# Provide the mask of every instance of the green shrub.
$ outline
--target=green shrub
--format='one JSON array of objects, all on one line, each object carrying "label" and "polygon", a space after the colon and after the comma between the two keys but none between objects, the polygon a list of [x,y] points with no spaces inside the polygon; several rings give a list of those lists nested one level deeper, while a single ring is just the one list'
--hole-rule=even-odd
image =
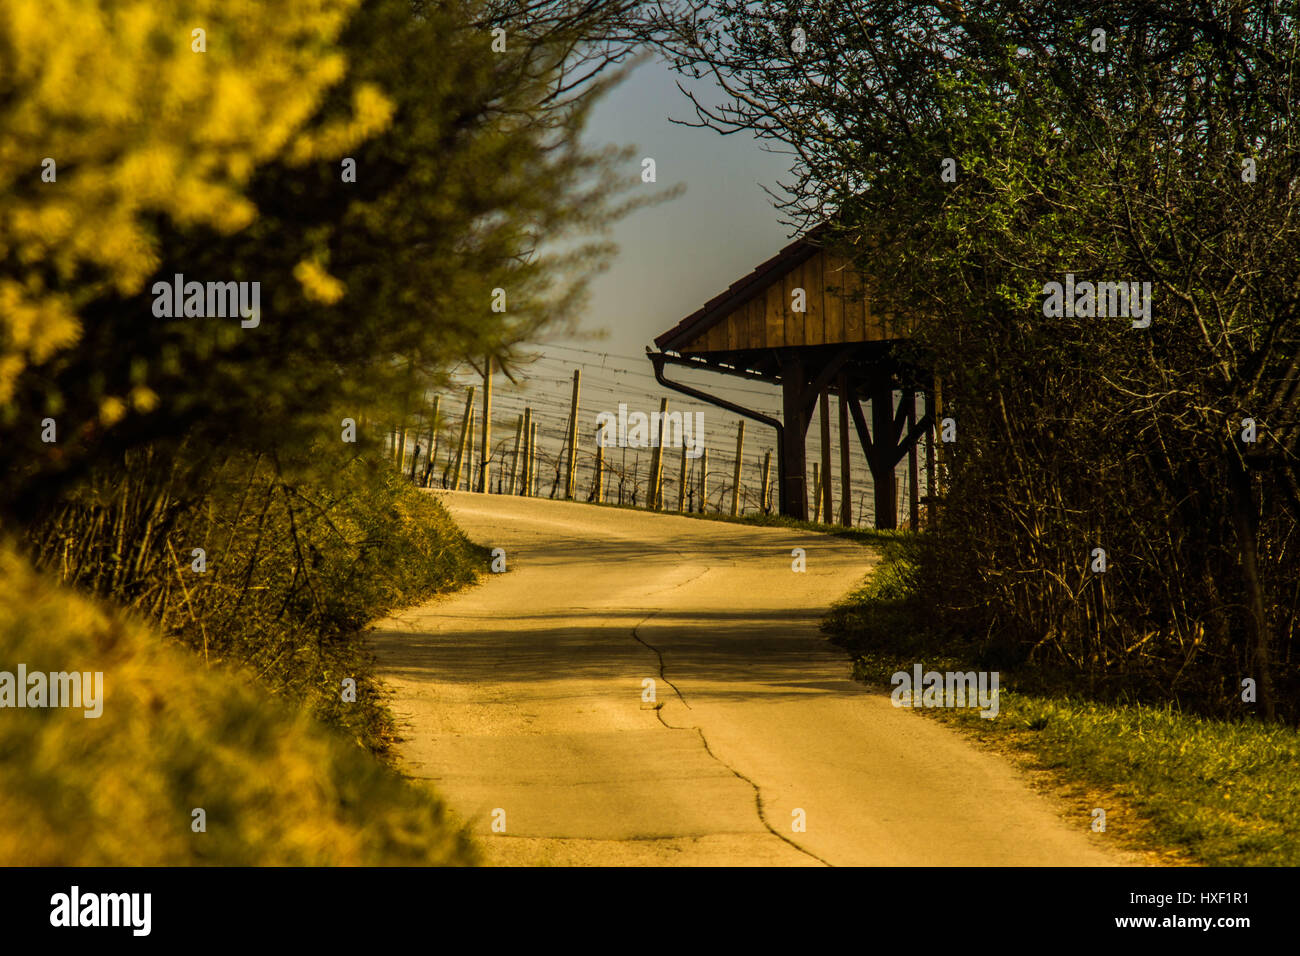
[{"label": "green shrub", "polygon": [[[407,483],[379,458],[324,447],[309,461],[271,461],[267,457],[236,454],[205,459],[184,445],[167,452],[156,446],[129,454],[119,466],[99,469],[56,508],[33,523],[29,536],[37,569],[54,571],[66,582],[134,610],[156,624],[159,631],[194,648],[205,661],[246,666],[273,691],[347,732],[377,754],[386,751],[394,735],[360,632],[371,621],[397,608],[467,584],[486,563],[486,552],[468,542],[436,500]],[[343,705],[339,691],[344,677],[357,681],[358,705]],[[205,551],[206,571],[195,573],[193,550]]]},{"label": "green shrub", "polygon": [[[450,821],[440,800],[429,791],[409,783],[342,736],[268,694],[251,673],[207,667],[188,650],[169,645],[147,627],[36,573],[7,545],[0,550],[0,670],[59,671],[103,672],[103,716],[86,719],[81,709],[0,709],[0,865],[283,865],[470,864],[476,860],[467,835]],[[206,810],[206,833],[192,831],[193,809]]]}]

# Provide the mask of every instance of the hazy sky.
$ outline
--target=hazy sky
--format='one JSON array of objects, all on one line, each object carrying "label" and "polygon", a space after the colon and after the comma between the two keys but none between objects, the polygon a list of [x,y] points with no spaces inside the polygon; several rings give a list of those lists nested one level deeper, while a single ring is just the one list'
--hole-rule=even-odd
[{"label": "hazy sky", "polygon": [[686,191],[675,199],[631,214],[616,227],[613,236],[620,249],[609,270],[594,282],[590,305],[581,322],[584,331],[608,330],[606,342],[586,347],[639,356],[653,339],[791,241],[761,183],[775,190],[777,179],[787,179],[789,157],[768,152],[753,138],[743,134],[723,136],[711,130],[682,127],[668,119],[693,120],[691,104],[675,85],[676,74],[656,59],[641,65],[596,108],[589,131],[589,142],[636,145],[638,159],[628,174],[639,179],[641,156],[656,159],[658,183],[637,188],[663,189],[682,182]]},{"label": "hazy sky", "polygon": [[[753,137],[674,125],[669,119],[692,120],[691,104],[675,85],[676,73],[653,59],[641,65],[595,109],[587,138],[592,146],[611,144],[638,147],[627,173],[641,188],[665,190],[680,182],[686,190],[677,198],[631,214],[615,227],[611,237],[620,249],[607,270],[593,281],[589,306],[578,322],[583,333],[606,332],[605,339],[555,338],[535,349],[540,359],[515,371],[518,386],[499,380],[494,400],[494,457],[507,462],[520,416],[527,406],[539,424],[539,475],[544,475],[543,495],[558,481],[557,460],[565,441],[573,371],[582,371],[579,487],[589,488],[596,416],[626,403],[630,411],[653,412],[665,396],[673,410],[700,416],[714,482],[709,496],[714,507],[722,503],[734,460],[738,416],[659,387],[643,352],[653,339],[787,245],[792,239],[762,185],[779,192],[777,181],[789,179],[789,157],[767,151]],[[778,387],[717,374],[670,367],[669,377],[779,418],[781,405]],[[755,508],[763,458],[776,450],[773,430],[751,420],[747,426],[742,481],[746,508]],[[852,444],[855,521],[870,515],[868,470],[855,440]],[[649,454],[615,449],[607,461],[645,479]],[[656,159],[657,184],[640,186],[641,157]],[[664,472],[674,507],[679,461],[671,455]],[[809,470],[820,449],[816,426],[808,432]],[[722,96],[700,81],[693,88],[711,106]],[[463,386],[478,381],[466,368],[458,378]],[[460,408],[459,395],[448,406]]]}]

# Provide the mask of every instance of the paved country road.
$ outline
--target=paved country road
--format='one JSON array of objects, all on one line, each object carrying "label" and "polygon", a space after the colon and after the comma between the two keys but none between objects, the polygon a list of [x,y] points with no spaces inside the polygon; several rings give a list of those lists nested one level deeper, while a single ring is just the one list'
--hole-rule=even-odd
[{"label": "paved country road", "polygon": [[[892,705],[888,695],[851,681],[849,660],[817,632],[826,608],[860,581],[872,561],[870,550],[841,539],[788,529],[763,528],[539,499],[436,492],[473,541],[506,550],[507,572],[451,597],[402,612],[378,624],[372,639],[403,736],[399,754],[407,773],[431,781],[481,839],[488,863],[514,865],[1112,865],[1135,860],[1103,849],[1087,815],[1074,808],[1071,820],[1001,757],[979,750],[942,725]],[[791,548],[806,549],[807,572],[793,572]],[[655,680],[656,703],[643,701],[643,680]],[[504,810],[505,833],[492,832],[493,813]],[[807,830],[794,832],[795,810],[803,811]]]}]

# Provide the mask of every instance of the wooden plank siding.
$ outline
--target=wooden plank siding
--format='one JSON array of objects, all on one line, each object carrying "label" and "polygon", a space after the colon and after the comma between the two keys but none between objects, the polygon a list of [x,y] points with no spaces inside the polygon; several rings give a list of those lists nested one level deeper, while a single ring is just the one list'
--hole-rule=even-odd
[{"label": "wooden plank siding", "polygon": [[786,273],[782,278],[783,293],[782,302],[784,321],[784,332],[786,343],[792,345],[801,346],[806,344],[805,331],[805,315],[793,311],[791,307],[793,292],[795,288],[804,286],[802,274],[804,269],[800,266]]},{"label": "wooden plank siding", "polygon": [[[907,334],[896,322],[874,312],[861,275],[845,259],[822,250],[807,261],[770,280],[708,328],[680,348],[685,353],[745,350],[887,340]],[[798,288],[805,289],[807,312],[797,313],[791,309],[793,291]]]},{"label": "wooden plank siding", "polygon": [[860,274],[845,260],[841,260],[839,275],[844,301],[846,338],[851,341],[876,340],[880,337],[872,334],[875,330],[867,321],[867,311],[866,304],[862,297],[862,284]]},{"label": "wooden plank siding", "polygon": [[846,325],[846,314],[842,292],[837,287],[843,284],[843,275],[836,270],[836,263],[833,257],[823,253],[822,264],[822,279],[824,290],[825,324],[828,341],[837,342],[850,342]]},{"label": "wooden plank siding", "polygon": [[768,286],[763,297],[765,312],[765,348],[777,347],[785,344],[784,327],[785,306],[782,300],[783,288],[781,283],[775,283]]},{"label": "wooden plank siding", "polygon": [[822,256],[818,255],[809,260],[801,269],[803,284],[806,293],[805,334],[805,343],[809,345],[819,345],[828,343],[824,322],[824,307],[823,303],[825,291],[822,279]]},{"label": "wooden plank siding", "polygon": [[762,297],[753,297],[745,306],[748,315],[749,341],[756,343],[761,347],[765,347],[766,337],[765,302]]}]

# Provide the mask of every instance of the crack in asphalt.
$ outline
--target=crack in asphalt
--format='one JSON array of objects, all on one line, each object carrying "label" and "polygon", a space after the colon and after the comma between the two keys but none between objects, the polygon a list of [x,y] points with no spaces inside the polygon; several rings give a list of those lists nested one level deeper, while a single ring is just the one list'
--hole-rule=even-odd
[{"label": "crack in asphalt", "polygon": [[[734,776],[750,785],[754,792],[755,806],[760,821],[768,832],[801,853],[829,868],[833,864],[779,832],[769,821],[764,810],[760,786],[752,779],[722,759],[713,751],[703,730],[697,725],[681,727],[668,723],[663,716],[663,703],[654,708],[658,721],[667,729],[678,731],[695,731],[708,755]],[[653,611],[632,628],[632,638],[655,653],[659,661],[661,679],[671,687],[680,701],[688,710],[692,709],[679,688],[666,677],[664,657],[660,649],[646,641],[638,632],[641,626],[661,612]],[[711,569],[706,568],[704,573]]]}]

